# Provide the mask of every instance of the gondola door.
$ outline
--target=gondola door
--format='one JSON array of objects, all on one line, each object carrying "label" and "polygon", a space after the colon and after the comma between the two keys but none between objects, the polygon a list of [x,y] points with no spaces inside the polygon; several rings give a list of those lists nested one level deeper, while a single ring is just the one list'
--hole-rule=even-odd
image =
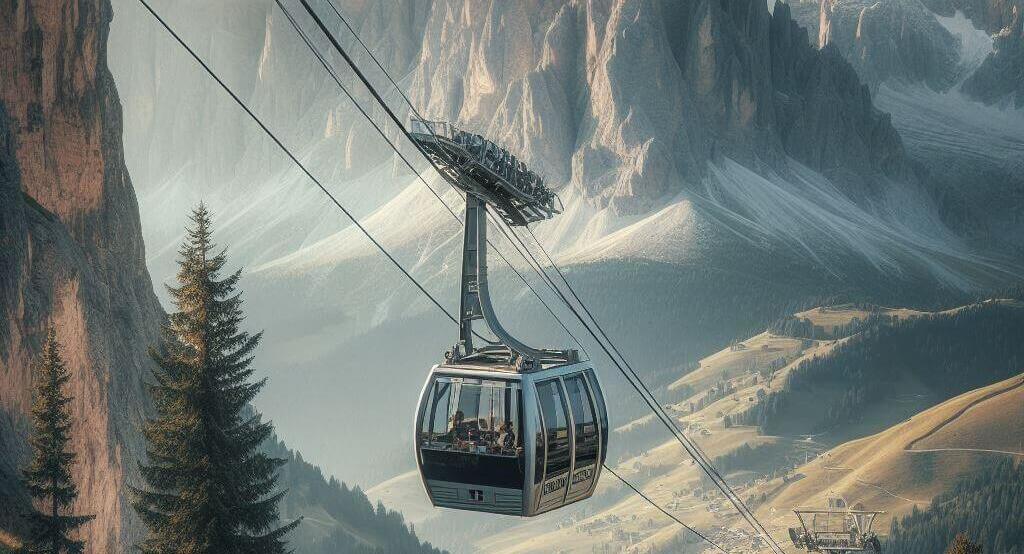
[{"label": "gondola door", "polygon": [[536,439],[535,483],[541,484],[537,501],[537,511],[540,512],[560,506],[564,503],[570,479],[573,457],[573,427],[563,387],[558,377],[537,383],[536,389],[540,418]]},{"label": "gondola door", "polygon": [[591,492],[598,474],[598,465],[601,451],[604,447],[601,440],[601,431],[599,425],[599,417],[591,390],[583,372],[562,377],[571,411],[574,433],[574,460],[566,503],[588,496]]}]

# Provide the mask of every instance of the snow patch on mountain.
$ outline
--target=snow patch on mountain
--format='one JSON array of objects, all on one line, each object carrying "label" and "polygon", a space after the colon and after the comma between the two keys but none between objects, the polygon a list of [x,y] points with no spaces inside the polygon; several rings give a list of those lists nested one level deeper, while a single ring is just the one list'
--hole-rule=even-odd
[{"label": "snow patch on mountain", "polygon": [[969,75],[983,63],[984,59],[993,51],[993,39],[985,30],[975,28],[974,24],[958,9],[952,16],[935,15],[935,19],[960,42],[960,70],[961,80]]},{"label": "snow patch on mountain", "polygon": [[661,208],[642,215],[632,216],[617,215],[608,208],[594,211],[591,205],[580,201],[572,202],[563,220],[542,226],[539,233],[544,237],[545,244],[554,244],[559,265],[566,265],[597,262],[602,260],[635,258],[664,262],[685,263],[691,259],[700,241],[698,233],[697,216],[694,212],[692,201],[683,194],[665,203]]}]

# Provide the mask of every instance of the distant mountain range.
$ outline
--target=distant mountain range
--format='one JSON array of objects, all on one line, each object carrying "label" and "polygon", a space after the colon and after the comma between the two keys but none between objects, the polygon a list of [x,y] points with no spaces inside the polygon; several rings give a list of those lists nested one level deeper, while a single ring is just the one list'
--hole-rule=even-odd
[{"label": "distant mountain range", "polygon": [[[673,2],[621,0],[604,2],[340,2],[339,7],[417,107],[427,116],[453,121],[506,145],[560,191],[567,212],[535,230],[620,345],[645,372],[688,362],[797,308],[837,299],[926,306],[962,301],[1020,279],[1024,113],[1006,99],[987,101],[960,90],[995,50],[992,34],[1012,23],[1012,7],[891,0],[865,12],[861,2],[771,4],[760,0]],[[410,466],[400,455],[386,468],[351,455],[347,443],[367,444],[387,452],[404,452],[408,417],[424,372],[453,339],[453,330],[438,327],[439,315],[181,53],[153,35],[152,22],[133,2],[116,2],[110,62],[124,102],[127,163],[138,186],[149,267],[159,281],[168,279],[185,208],[203,198],[219,217],[219,239],[244,266],[253,324],[268,330],[264,373],[302,377],[273,380],[262,408],[274,416],[284,434],[329,469],[376,481]],[[455,309],[460,226],[357,114],[271,2],[178,2],[160,9],[352,211],[448,308]],[[533,342],[560,344],[570,340],[500,261],[492,263],[499,309],[511,328]],[[409,109],[324,3],[313,3],[392,106],[404,117]],[[406,143],[401,148],[453,209],[461,202]],[[383,123],[385,119],[337,56],[330,57],[354,94]],[[374,414],[388,433],[368,432],[348,424],[360,414]],[[896,20],[935,33],[890,33]],[[310,34],[316,31],[298,4],[287,4]],[[337,434],[326,440],[309,422],[329,422]],[[864,10],[862,34],[849,23]],[[515,260],[512,248],[499,239],[496,244]],[[831,34],[820,40],[822,15]]]},{"label": "distant mountain range", "polygon": [[[529,10],[521,3],[401,2],[342,6],[423,114],[457,122],[504,144],[559,188],[570,208],[567,214],[541,230],[550,247],[568,261],[637,257],[676,262],[697,255],[702,245],[738,233],[747,240],[774,242],[825,257],[867,259],[885,269],[916,270],[963,289],[985,281],[956,262],[973,254],[945,227],[905,152],[899,135],[842,58],[814,48],[783,6],[774,17],[759,0],[734,2],[613,2],[591,5],[541,2]],[[164,44],[150,40],[145,14],[126,4],[124,27],[114,27],[114,70],[124,84],[129,152],[152,237],[151,263],[166,267],[179,227],[167,208],[202,195],[234,215],[227,234],[253,263],[336,265],[340,227],[306,185],[181,55],[164,56]],[[211,61],[307,157],[318,173],[339,185],[359,216],[410,209],[395,199],[405,187],[419,187],[359,118],[273,5],[230,1],[213,7],[178,3],[168,15],[204,13],[187,31],[208,45]],[[382,216],[378,231],[396,235],[394,248],[418,250],[439,206],[430,205],[406,223]],[[386,96],[401,114],[409,112],[393,90]],[[367,70],[385,93],[390,87],[378,72]],[[297,190],[284,206],[275,200],[285,190]],[[345,44],[354,40],[328,15]],[[254,235],[249,218],[260,218],[264,223]],[[857,228],[860,236],[845,237],[848,228]],[[818,205],[808,212],[799,200]]]}]

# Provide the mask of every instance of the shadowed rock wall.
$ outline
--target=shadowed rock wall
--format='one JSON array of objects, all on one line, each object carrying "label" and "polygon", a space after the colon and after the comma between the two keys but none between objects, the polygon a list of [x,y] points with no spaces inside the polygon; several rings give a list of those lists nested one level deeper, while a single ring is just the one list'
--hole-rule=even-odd
[{"label": "shadowed rock wall", "polygon": [[135,476],[134,459],[143,452],[137,427],[144,414],[143,382],[148,372],[147,346],[155,341],[162,315],[147,273],[136,198],[121,153],[121,108],[106,62],[106,39],[112,11],[107,0],[51,1],[3,0],[0,13],[0,173],[0,487],[0,528],[17,530],[25,499],[16,491],[17,469],[27,455],[25,444],[32,391],[31,363],[38,353],[47,326],[55,325],[71,375],[69,391],[74,398],[72,444],[80,457],[73,473],[81,493],[75,510],[97,515],[83,530],[89,552],[114,552],[137,538],[138,528],[124,499],[124,484]]}]

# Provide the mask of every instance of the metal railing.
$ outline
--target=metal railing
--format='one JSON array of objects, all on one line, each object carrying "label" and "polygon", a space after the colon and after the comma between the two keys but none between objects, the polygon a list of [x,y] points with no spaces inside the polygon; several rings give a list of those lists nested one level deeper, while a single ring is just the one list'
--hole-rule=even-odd
[{"label": "metal railing", "polygon": [[[449,122],[441,121],[431,121],[412,118],[410,124],[410,134],[423,145],[433,144],[449,153],[457,152],[460,164],[469,161],[490,173],[498,180],[513,205],[519,205],[532,211],[540,210],[549,218],[551,214],[561,212],[562,208],[560,201],[555,193],[545,186],[543,179],[507,150],[478,134],[468,132]],[[451,165],[452,161],[446,160],[444,156],[439,156],[439,162]],[[451,169],[465,173],[466,168],[461,166]],[[531,221],[536,217],[525,218]]]}]

